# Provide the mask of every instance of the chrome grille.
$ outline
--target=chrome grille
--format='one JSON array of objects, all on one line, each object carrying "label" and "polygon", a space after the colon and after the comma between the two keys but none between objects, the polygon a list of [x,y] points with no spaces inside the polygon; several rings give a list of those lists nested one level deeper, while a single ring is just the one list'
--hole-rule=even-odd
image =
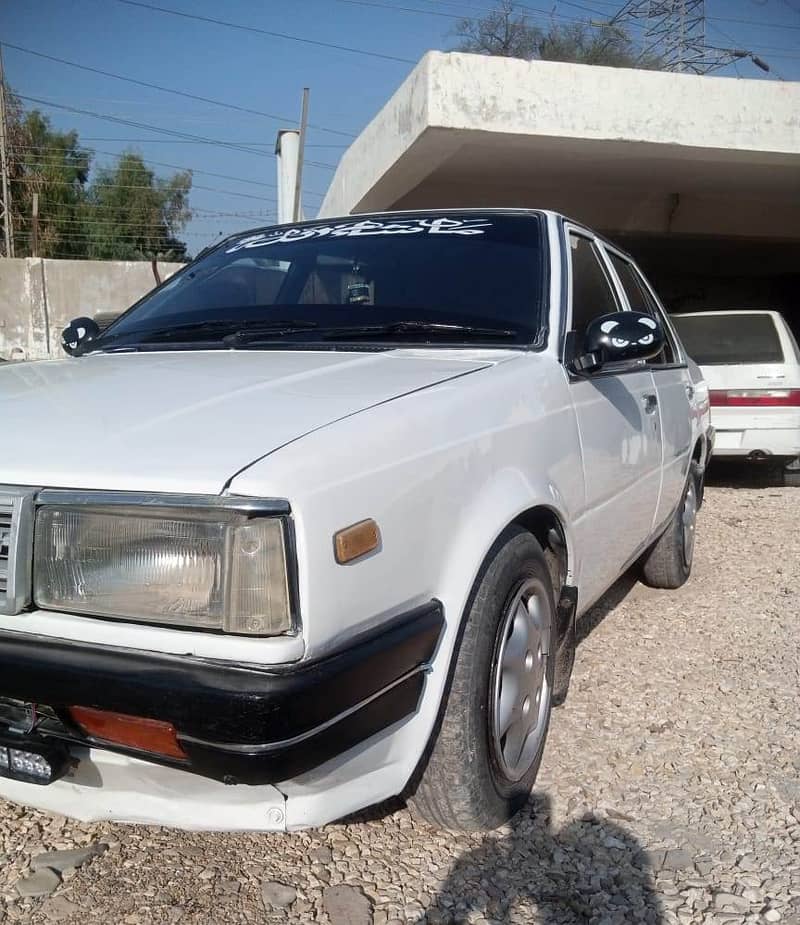
[{"label": "chrome grille", "polygon": [[0,599],[5,598],[7,592],[12,519],[12,507],[9,503],[8,505],[0,506]]},{"label": "chrome grille", "polygon": [[0,486],[0,614],[17,614],[30,602],[34,490],[28,489],[8,488]]}]

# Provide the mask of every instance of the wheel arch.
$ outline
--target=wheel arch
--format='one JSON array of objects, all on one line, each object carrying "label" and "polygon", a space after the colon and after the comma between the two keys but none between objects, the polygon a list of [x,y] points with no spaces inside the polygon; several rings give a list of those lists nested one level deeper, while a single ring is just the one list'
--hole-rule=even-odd
[{"label": "wheel arch", "polygon": [[[449,696],[468,614],[485,571],[492,562],[498,548],[510,531],[525,530],[535,538],[543,550],[553,584],[553,593],[557,611],[553,616],[558,621],[561,590],[571,579],[572,556],[571,541],[565,514],[550,503],[540,502],[531,506],[522,507],[503,518],[496,518],[496,527],[491,531],[486,531],[480,557],[471,572],[471,579],[460,610],[452,642],[446,653],[446,668],[443,674],[434,722],[419,760],[404,789],[404,795],[409,796],[415,793],[421,781],[440,730]],[[574,655],[574,622],[576,597],[572,597],[572,606],[568,614],[569,630],[561,635],[559,651],[555,653],[556,680],[553,699],[554,706],[563,703],[569,683]],[[486,510],[481,504],[477,510]]]},{"label": "wheel arch", "polygon": [[[466,592],[455,611],[458,617],[451,645],[447,651],[447,681],[441,693],[442,701],[446,700],[450,675],[459,651],[460,641],[466,618],[482,577],[492,560],[499,545],[510,530],[523,529],[530,533],[541,546],[551,577],[557,624],[557,672],[558,676],[556,702],[564,702],[574,659],[575,635],[575,616],[577,605],[577,588],[573,587],[575,555],[572,537],[564,507],[556,503],[561,496],[550,486],[551,500],[539,500],[530,505],[532,491],[528,491],[525,500],[516,492],[510,495],[507,481],[501,495],[506,504],[503,518],[495,514],[501,508],[497,482],[480,504],[476,505],[468,521],[476,531],[483,525],[483,538],[477,555],[473,552],[471,569],[466,574],[462,573]],[[484,517],[491,508],[495,513],[493,530],[486,530]]]},{"label": "wheel arch", "polygon": [[566,530],[560,514],[550,506],[540,504],[521,512],[504,529],[516,525],[524,528],[536,538],[545,555],[552,579],[554,596],[557,602],[562,587],[569,583],[571,563]]}]

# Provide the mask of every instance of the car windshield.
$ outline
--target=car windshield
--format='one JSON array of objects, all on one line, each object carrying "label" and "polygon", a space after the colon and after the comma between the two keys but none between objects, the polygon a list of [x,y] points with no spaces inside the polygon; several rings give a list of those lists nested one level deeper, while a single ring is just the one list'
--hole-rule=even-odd
[{"label": "car windshield", "polygon": [[782,363],[784,359],[777,331],[772,317],[766,314],[741,314],[721,313],[717,315],[696,315],[674,316],[673,320],[688,354],[698,365],[733,365],[767,363]]},{"label": "car windshield", "polygon": [[192,345],[254,346],[283,342],[340,344],[350,339],[361,344],[373,341],[462,344],[522,345],[534,343],[539,335],[545,295],[543,224],[539,215],[458,213],[385,216],[276,227],[232,238],[199,259],[133,307],[93,342],[91,349]]}]

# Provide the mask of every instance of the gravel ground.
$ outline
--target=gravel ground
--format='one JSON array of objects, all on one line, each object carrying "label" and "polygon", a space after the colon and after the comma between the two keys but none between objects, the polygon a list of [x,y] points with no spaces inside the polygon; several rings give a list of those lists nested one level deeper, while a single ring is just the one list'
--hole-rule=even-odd
[{"label": "gravel ground", "polygon": [[[0,802],[0,921],[145,923],[204,922],[328,922],[339,925],[398,922],[603,923],[800,923],[800,716],[797,605],[800,490],[717,486],[707,491],[693,578],[680,592],[656,592],[624,580],[584,618],[573,684],[566,706],[555,712],[544,764],[531,807],[506,830],[480,837],[440,835],[414,823],[402,807],[385,807],[361,821],[296,835],[202,835],[114,825],[82,825]],[[44,860],[62,871],[60,883],[47,866],[31,875],[31,860],[43,852],[91,845],[102,854]],[[53,891],[45,898],[22,898],[18,889]]]}]

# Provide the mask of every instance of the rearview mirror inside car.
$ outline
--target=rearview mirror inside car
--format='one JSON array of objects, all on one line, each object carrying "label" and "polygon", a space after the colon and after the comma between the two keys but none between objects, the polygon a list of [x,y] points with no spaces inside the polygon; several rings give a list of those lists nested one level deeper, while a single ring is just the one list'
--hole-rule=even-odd
[{"label": "rearview mirror inside car", "polygon": [[580,373],[595,372],[610,363],[652,359],[664,350],[665,340],[663,329],[657,320],[648,314],[630,311],[623,311],[597,317],[589,323],[573,364],[574,371]]}]

